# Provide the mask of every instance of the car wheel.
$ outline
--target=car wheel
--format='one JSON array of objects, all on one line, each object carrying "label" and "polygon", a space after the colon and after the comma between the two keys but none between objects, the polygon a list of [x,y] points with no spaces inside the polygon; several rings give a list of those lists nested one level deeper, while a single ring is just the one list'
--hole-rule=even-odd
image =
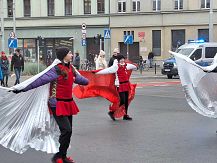
[{"label": "car wheel", "polygon": [[168,79],[172,79],[173,75],[167,75]]}]

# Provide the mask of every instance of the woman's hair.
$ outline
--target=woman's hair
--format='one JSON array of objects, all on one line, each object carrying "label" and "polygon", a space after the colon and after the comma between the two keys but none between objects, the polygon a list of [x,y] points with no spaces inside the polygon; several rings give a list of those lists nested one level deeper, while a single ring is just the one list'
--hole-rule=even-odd
[{"label": "woman's hair", "polygon": [[117,57],[118,63],[121,59],[125,59],[126,58],[122,55],[118,55]]}]

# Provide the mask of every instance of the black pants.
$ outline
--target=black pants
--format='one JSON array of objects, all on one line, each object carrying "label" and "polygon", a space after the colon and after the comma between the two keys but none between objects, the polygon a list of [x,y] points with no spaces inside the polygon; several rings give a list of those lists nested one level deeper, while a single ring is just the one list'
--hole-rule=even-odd
[{"label": "black pants", "polygon": [[58,116],[57,117],[55,108],[52,108],[53,115],[59,127],[61,134],[59,138],[60,148],[59,146],[59,151],[56,155],[60,157],[66,157],[67,153],[67,150],[69,146],[72,133],[72,116]]},{"label": "black pants", "polygon": [[119,92],[120,102],[120,106],[123,105],[125,106],[125,109],[127,115],[128,107],[128,102],[129,92],[127,91],[125,92]]},{"label": "black pants", "polygon": [[3,74],[3,84],[4,86],[8,86],[8,74]]}]

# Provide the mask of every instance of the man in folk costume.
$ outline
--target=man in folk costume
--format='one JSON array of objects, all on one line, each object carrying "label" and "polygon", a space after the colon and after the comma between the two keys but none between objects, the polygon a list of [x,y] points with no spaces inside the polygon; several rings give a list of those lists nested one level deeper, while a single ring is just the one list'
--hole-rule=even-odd
[{"label": "man in folk costume", "polygon": [[16,89],[12,91],[15,93],[27,92],[28,91],[36,88],[48,83],[50,83],[50,96],[48,101],[50,110],[58,126],[60,131],[59,142],[60,143],[59,150],[53,157],[52,160],[53,163],[75,163],[71,158],[67,157],[67,150],[69,146],[72,132],[72,116],[78,114],[79,110],[76,104],[73,99],[72,94],[73,82],[82,85],[88,85],[88,80],[80,75],[76,70],[70,63],[72,59],[72,52],[67,48],[63,47],[56,50],[56,55],[60,62],[56,65],[50,68],[47,72],[43,73],[40,77],[35,80],[22,89]]},{"label": "man in folk costume", "polygon": [[[123,120],[132,120],[132,119],[128,114],[129,98],[131,87],[129,80],[131,74],[128,70],[136,69],[137,67],[135,65],[128,63],[125,62],[125,57],[122,55],[118,55],[117,58],[117,60],[114,60],[113,66],[110,67],[106,69],[104,69],[96,73],[97,74],[102,74],[115,73],[117,74],[115,84],[117,88],[118,94],[119,92],[119,97],[120,101],[119,106],[124,106],[125,112],[125,116],[124,114]],[[108,113],[112,120],[115,120],[115,115],[114,117],[115,111],[114,107],[113,109],[110,109],[110,111]]]}]

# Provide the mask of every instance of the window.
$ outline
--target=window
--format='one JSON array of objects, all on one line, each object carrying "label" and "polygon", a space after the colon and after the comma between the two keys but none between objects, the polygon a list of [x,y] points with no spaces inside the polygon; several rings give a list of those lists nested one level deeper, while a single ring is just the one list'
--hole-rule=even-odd
[{"label": "window", "polygon": [[183,9],[183,0],[176,0],[174,1],[175,3],[174,9],[177,10]]},{"label": "window", "polygon": [[161,30],[153,30],[152,33],[152,52],[153,52],[155,56],[160,56],[161,54]]},{"label": "window", "polygon": [[118,12],[126,12],[126,1],[122,0],[119,0],[118,3]]},{"label": "window", "polygon": [[194,62],[195,61],[201,58],[202,56],[202,49],[198,49],[190,56],[190,60],[191,58]]},{"label": "window", "polygon": [[65,0],[65,15],[67,16],[68,15],[72,15],[72,0]]},{"label": "window", "polygon": [[153,0],[153,9],[154,11],[158,11],[161,10],[161,1],[159,0]]},{"label": "window", "polygon": [[132,10],[136,12],[140,11],[140,0],[134,0],[132,1],[133,9]]},{"label": "window", "polygon": [[8,17],[13,17],[13,0],[9,0],[7,1],[8,7]]},{"label": "window", "polygon": [[216,56],[217,51],[217,47],[206,47],[205,50],[205,58],[214,58],[215,54]]},{"label": "window", "polygon": [[201,0],[201,8],[208,9],[206,8],[210,8],[210,0]]},{"label": "window", "polygon": [[171,47],[172,51],[176,51],[176,49],[185,43],[185,30],[183,29],[179,30],[173,30],[171,31],[172,35],[171,33],[172,37],[172,49]]},{"label": "window", "polygon": [[104,0],[97,0],[97,12],[98,14],[103,13],[105,13],[105,4]]},{"label": "window", "polygon": [[36,62],[37,58],[36,53],[36,40],[34,39],[23,39],[24,43],[23,41],[24,44],[23,47],[23,53],[25,60],[25,61],[32,62]]},{"label": "window", "polygon": [[91,14],[91,0],[84,0],[84,14]]},{"label": "window", "polygon": [[47,0],[48,6],[48,16],[54,16],[54,0]]},{"label": "window", "polygon": [[24,17],[29,17],[31,14],[31,6],[30,8],[31,3],[30,5],[30,0],[24,0]]},{"label": "window", "polygon": [[125,36],[126,35],[132,35],[133,39],[134,39],[134,31],[123,31],[123,35]]},{"label": "window", "polygon": [[204,40],[205,42],[209,42],[209,29],[198,29],[198,40]]}]

